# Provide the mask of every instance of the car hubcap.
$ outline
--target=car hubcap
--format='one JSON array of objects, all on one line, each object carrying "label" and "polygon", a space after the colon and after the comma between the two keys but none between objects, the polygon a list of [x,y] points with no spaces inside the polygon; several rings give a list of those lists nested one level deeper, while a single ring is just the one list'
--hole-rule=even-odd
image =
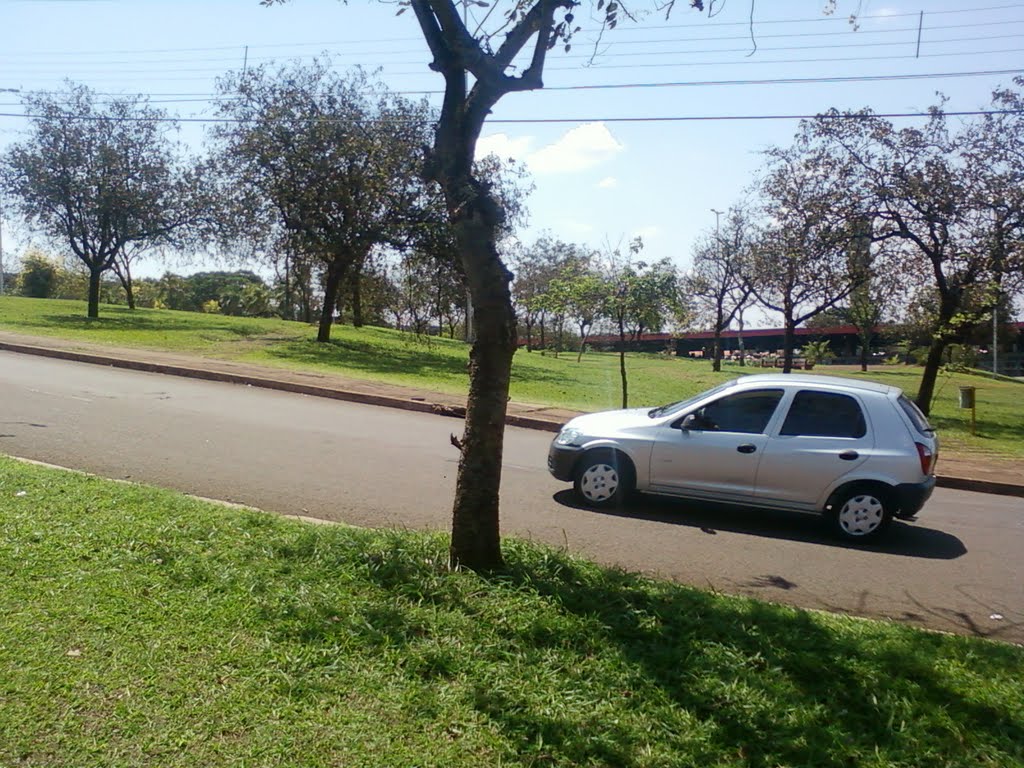
[{"label": "car hubcap", "polygon": [[840,511],[838,517],[839,523],[844,532],[852,536],[863,536],[871,533],[881,525],[884,515],[884,507],[881,501],[872,495],[860,495],[847,500]]},{"label": "car hubcap", "polygon": [[619,478],[615,468],[607,464],[595,464],[587,469],[582,476],[580,486],[582,493],[588,500],[596,502],[604,501],[610,498],[616,492],[619,482]]}]

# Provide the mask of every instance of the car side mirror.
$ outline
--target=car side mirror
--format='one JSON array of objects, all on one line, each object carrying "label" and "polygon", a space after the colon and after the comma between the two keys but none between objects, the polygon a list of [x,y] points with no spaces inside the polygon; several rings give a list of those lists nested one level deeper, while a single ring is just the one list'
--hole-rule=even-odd
[{"label": "car side mirror", "polygon": [[700,418],[695,414],[690,414],[685,416],[678,426],[680,430],[687,431],[700,428]]}]

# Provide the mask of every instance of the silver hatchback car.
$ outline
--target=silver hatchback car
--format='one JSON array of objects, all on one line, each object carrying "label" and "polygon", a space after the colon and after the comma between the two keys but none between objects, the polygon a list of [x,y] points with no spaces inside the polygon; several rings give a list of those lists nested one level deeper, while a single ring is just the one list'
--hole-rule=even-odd
[{"label": "silver hatchback car", "polygon": [[566,424],[551,444],[547,468],[557,479],[573,482],[577,496],[586,504],[597,507],[618,506],[633,491],[691,499],[825,514],[841,537],[858,543],[876,539],[895,518],[912,518],[934,491],[938,441],[924,414],[898,388],[846,378],[793,374],[765,374],[740,377],[687,400],[659,407],[610,411],[579,416]]}]

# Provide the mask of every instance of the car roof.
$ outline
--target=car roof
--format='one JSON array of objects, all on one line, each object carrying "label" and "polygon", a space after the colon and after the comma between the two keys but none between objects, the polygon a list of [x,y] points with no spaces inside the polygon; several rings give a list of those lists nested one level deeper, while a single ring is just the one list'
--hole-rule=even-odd
[{"label": "car roof", "polygon": [[792,373],[768,373],[741,376],[734,381],[735,385],[745,387],[776,385],[811,385],[818,387],[841,389],[851,389],[887,395],[903,393],[898,387],[886,385],[871,381],[836,376]]}]

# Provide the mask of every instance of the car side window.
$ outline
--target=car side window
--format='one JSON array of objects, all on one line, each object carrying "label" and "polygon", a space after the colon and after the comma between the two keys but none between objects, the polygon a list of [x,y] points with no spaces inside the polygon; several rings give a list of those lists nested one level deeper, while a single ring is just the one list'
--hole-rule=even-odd
[{"label": "car side window", "polygon": [[729,432],[758,434],[764,432],[782,397],[784,391],[772,389],[741,392],[724,397],[709,404],[697,412],[696,429]]},{"label": "car side window", "polygon": [[819,436],[826,437],[859,438],[866,434],[866,422],[861,406],[856,399],[848,395],[830,392],[804,390],[798,392],[794,398],[780,433],[787,436]]}]

